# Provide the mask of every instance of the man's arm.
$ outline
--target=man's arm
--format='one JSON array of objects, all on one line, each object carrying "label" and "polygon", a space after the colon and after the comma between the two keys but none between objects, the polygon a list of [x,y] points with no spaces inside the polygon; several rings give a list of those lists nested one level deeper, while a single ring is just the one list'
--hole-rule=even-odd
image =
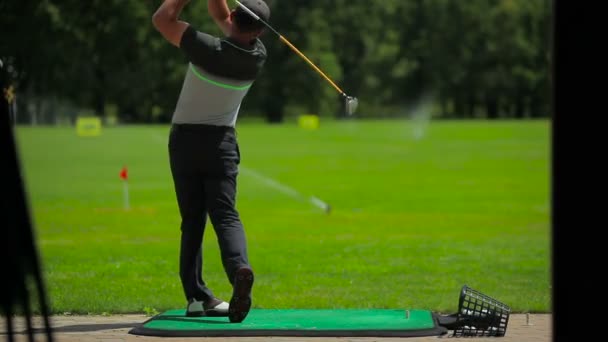
[{"label": "man's arm", "polygon": [[177,47],[180,47],[180,42],[184,31],[188,28],[189,24],[185,22],[177,19],[185,6],[190,0],[165,0],[153,15],[152,20],[154,27],[162,34],[164,38]]},{"label": "man's arm", "polygon": [[230,10],[227,4],[227,0],[208,0],[208,9],[209,13],[215,22],[220,28],[224,34],[228,36],[231,33],[232,21],[230,17]]}]

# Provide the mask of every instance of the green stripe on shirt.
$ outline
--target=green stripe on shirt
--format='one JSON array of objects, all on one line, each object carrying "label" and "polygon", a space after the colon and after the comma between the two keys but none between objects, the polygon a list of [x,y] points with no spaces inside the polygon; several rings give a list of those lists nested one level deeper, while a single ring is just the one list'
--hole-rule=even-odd
[{"label": "green stripe on shirt", "polygon": [[194,74],[200,79],[207,82],[222,88],[234,90],[245,90],[251,87],[253,83],[251,83],[247,85],[241,86],[237,86],[226,84],[209,79],[200,74],[196,69],[193,64],[190,64],[191,69]]}]

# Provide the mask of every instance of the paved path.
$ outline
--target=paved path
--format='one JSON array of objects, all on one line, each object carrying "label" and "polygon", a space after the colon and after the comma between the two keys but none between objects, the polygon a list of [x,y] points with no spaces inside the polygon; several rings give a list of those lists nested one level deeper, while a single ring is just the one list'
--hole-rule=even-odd
[{"label": "paved path", "polygon": [[[293,337],[232,337],[210,338],[165,338],[130,335],[128,330],[150,318],[144,315],[121,315],[117,316],[53,316],[50,323],[54,328],[54,340],[60,342],[135,342],[152,341],[191,342],[198,340],[213,342],[239,342],[243,341],[260,342],[266,341],[275,342],[319,342],[323,341],[336,342],[385,342],[402,341],[404,338],[359,338],[345,337],[341,338]],[[509,319],[506,336],[499,338],[464,338],[468,341],[517,342],[552,342],[552,314],[536,314],[532,315],[512,314]],[[29,341],[25,332],[25,322],[21,319],[14,320],[15,331],[20,333],[16,336],[15,342],[24,342]],[[463,339],[451,338],[449,334],[445,336],[405,338],[409,342],[435,342],[448,339],[457,340]],[[0,323],[0,340],[8,340],[6,333],[5,318]],[[37,333],[35,341],[46,341],[44,334]],[[39,328],[44,327],[40,319],[35,319],[34,327]]]}]

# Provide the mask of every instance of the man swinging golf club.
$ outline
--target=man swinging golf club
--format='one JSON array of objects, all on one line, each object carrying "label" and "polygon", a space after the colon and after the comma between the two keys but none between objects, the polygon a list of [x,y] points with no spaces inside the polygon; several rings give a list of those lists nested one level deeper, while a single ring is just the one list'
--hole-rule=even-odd
[{"label": "man swinging golf club", "polygon": [[[241,103],[256,78],[266,59],[266,48],[258,38],[265,27],[239,6],[231,12],[225,0],[208,0],[208,12],[226,37],[216,37],[196,30],[192,25],[177,18],[189,0],[165,0],[152,17],[154,26],[166,40],[181,50],[189,60],[181,92],[173,115],[169,139],[170,165],[181,219],[180,276],[187,303],[186,316],[228,316],[231,322],[243,322],[251,307],[251,293],[254,277],[248,258],[245,231],[235,206],[236,198],[236,183],[240,154],[235,131],[235,126]],[[202,243],[207,214],[211,220],[218,239],[224,269],[233,288],[230,304],[218,299],[207,286],[202,277]],[[263,0],[242,0],[242,4],[257,16],[268,22],[271,11]]]}]

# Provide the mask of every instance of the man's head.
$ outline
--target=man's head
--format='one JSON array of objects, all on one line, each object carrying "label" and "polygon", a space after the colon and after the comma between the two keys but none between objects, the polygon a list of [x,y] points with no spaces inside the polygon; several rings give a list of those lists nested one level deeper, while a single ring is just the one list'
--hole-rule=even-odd
[{"label": "man's head", "polygon": [[[265,27],[263,23],[253,17],[243,9],[237,5],[236,9],[232,11],[231,16],[234,26],[240,33],[247,34],[253,34],[256,36],[260,34]],[[241,3],[264,21],[268,22],[270,18],[270,9],[264,0],[240,0]]]}]

